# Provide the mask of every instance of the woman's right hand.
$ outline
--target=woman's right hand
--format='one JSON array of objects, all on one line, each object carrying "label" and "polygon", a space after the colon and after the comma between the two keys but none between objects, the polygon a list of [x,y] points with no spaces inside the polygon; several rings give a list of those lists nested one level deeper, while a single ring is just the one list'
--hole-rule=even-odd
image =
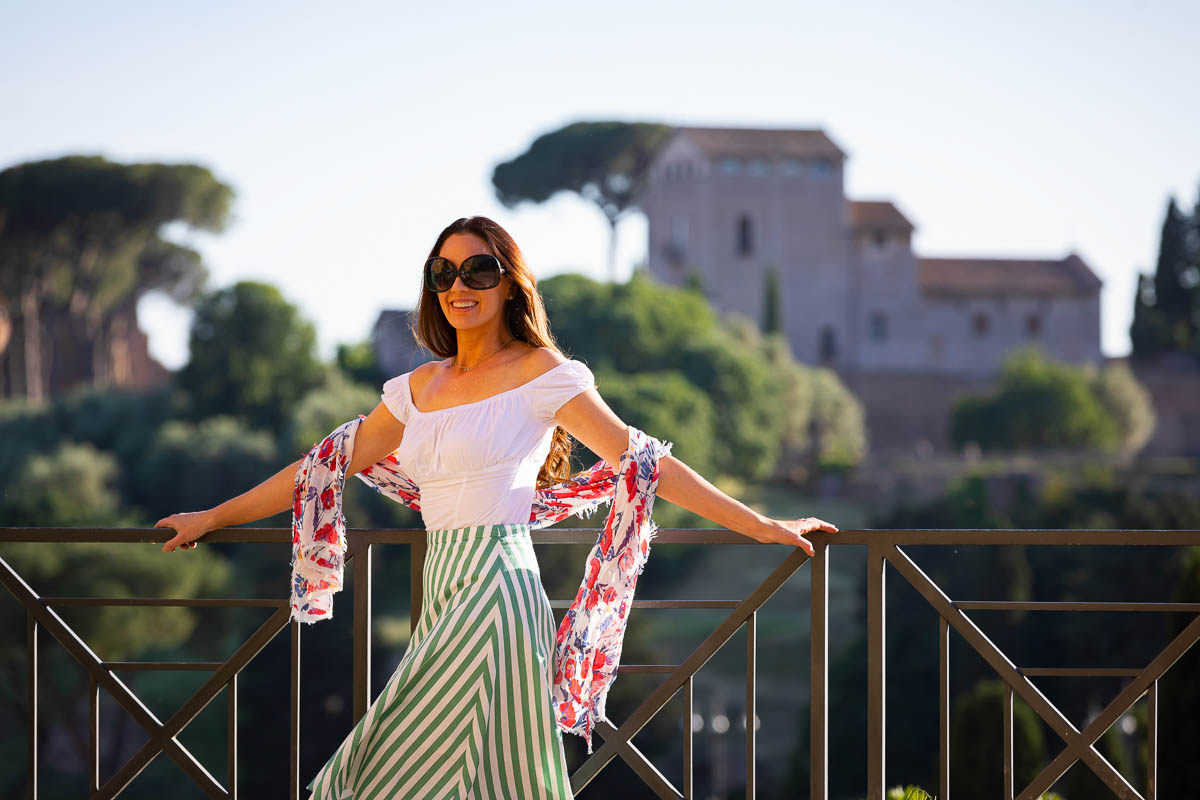
[{"label": "woman's right hand", "polygon": [[203,512],[185,512],[170,515],[159,520],[154,527],[172,528],[177,534],[163,545],[163,552],[172,552],[178,547],[194,549],[197,545],[196,540],[215,528],[211,524],[211,518],[208,511]]}]

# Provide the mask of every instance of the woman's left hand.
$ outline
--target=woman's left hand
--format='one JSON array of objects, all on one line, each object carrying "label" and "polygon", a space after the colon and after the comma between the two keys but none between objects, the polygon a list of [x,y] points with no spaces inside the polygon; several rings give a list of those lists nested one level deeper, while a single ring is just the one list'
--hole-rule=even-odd
[{"label": "woman's left hand", "polygon": [[815,532],[837,533],[838,528],[830,523],[814,517],[807,517],[794,520],[769,520],[765,529],[751,537],[760,541],[772,543],[781,543],[799,546],[811,557],[814,553],[813,544],[803,535]]}]

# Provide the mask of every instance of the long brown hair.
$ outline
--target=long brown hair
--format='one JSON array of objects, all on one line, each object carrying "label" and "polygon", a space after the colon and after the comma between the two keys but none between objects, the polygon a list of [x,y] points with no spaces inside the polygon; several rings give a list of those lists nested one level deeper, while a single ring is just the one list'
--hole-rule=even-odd
[{"label": "long brown hair", "polygon": [[[507,231],[493,220],[481,215],[457,219],[440,233],[431,249],[429,257],[437,256],[445,242],[451,235],[460,233],[471,234],[486,242],[492,253],[499,259],[512,283],[513,298],[506,301],[503,313],[504,323],[511,336],[535,347],[547,347],[563,354],[551,334],[543,300],[537,288],[537,282],[515,241]],[[442,359],[456,355],[458,347],[456,331],[446,318],[435,294],[422,284],[421,295],[412,324],[413,334],[417,342]],[[571,474],[570,458],[573,440],[561,426],[556,426],[548,456],[537,476],[537,489],[568,479]]]}]

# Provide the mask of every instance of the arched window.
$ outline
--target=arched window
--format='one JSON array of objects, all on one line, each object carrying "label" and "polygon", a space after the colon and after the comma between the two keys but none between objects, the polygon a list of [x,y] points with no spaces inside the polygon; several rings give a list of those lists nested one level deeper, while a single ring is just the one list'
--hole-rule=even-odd
[{"label": "arched window", "polygon": [[985,312],[978,312],[973,316],[972,323],[972,330],[975,337],[980,338],[985,337],[988,333],[990,329],[990,318]]},{"label": "arched window", "polygon": [[736,250],[738,255],[745,257],[751,255],[754,249],[753,234],[753,222],[748,215],[744,214],[738,216],[736,232]]},{"label": "arched window", "polygon": [[804,175],[806,170],[805,162],[792,158],[782,160],[779,164],[778,169],[780,174],[790,177],[796,177]]},{"label": "arched window", "polygon": [[672,244],[680,248],[686,248],[688,244],[689,224],[688,216],[683,215],[674,215],[671,221],[671,240]]},{"label": "arched window", "polygon": [[875,340],[883,340],[887,338],[887,317],[884,312],[876,311],[871,314],[869,324],[869,330],[871,338]]},{"label": "arched window", "polygon": [[826,325],[821,328],[819,336],[818,352],[819,358],[822,363],[829,363],[835,360],[837,355],[837,347],[836,336],[833,326]]}]

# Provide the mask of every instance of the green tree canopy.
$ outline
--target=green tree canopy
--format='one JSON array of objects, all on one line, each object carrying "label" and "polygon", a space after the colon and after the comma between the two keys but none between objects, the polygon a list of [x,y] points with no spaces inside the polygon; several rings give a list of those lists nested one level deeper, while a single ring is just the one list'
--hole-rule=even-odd
[{"label": "green tree canopy", "polygon": [[337,427],[360,414],[369,414],[380,401],[380,389],[376,388],[383,381],[359,382],[351,380],[341,370],[329,370],[323,384],[306,394],[296,406],[287,434],[287,438],[293,458],[303,454]]},{"label": "green tree canopy", "polygon": [[592,121],[574,123],[539,136],[523,154],[494,167],[492,182],[499,202],[510,208],[524,201],[542,203],[560,191],[574,192],[597,205],[610,226],[609,267],[611,280],[615,279],[616,227],[619,220],[633,208],[652,157],[671,131],[670,126],[644,122]]},{"label": "green tree canopy", "polygon": [[22,164],[0,171],[0,301],[12,323],[14,336],[0,355],[0,391],[39,402],[47,398],[52,359],[67,356],[51,349],[51,331],[62,325],[70,326],[70,335],[55,337],[58,343],[74,343],[81,351],[79,372],[99,386],[109,383],[109,342],[116,319],[128,319],[140,296],[157,289],[179,300],[188,299],[207,278],[198,252],[164,238],[165,227],[174,224],[215,232],[224,228],[233,197],[233,189],[216,179],[207,168],[191,164],[115,163],[98,156],[70,156]]},{"label": "green tree canopy", "polygon": [[206,294],[198,300],[189,339],[190,359],[177,375],[177,384],[184,394],[187,416],[194,419],[215,415],[234,415],[254,428],[281,434],[304,395],[323,381],[325,368],[316,356],[316,334],[314,326],[272,284],[246,281]]},{"label": "green tree canopy", "polygon": [[[951,724],[950,796],[976,798],[980,800],[1001,800],[1003,783],[1002,744],[1002,721],[1003,683],[998,680],[983,680],[953,703]],[[1013,702],[1013,770],[1014,784],[1023,787],[1034,779],[1045,760],[1045,745],[1044,736],[1036,713],[1024,703]]]},{"label": "green tree canopy", "polygon": [[1109,365],[1098,371],[1089,367],[1079,367],[1050,360],[1036,348],[1025,348],[1012,352],[1005,361],[995,392],[987,395],[969,395],[959,400],[952,411],[952,438],[959,447],[971,441],[988,450],[1023,450],[1051,448],[1086,448],[1135,450],[1145,443],[1153,429],[1153,413],[1148,395],[1123,365]]},{"label": "green tree canopy", "polygon": [[1189,353],[1200,357],[1200,199],[1190,215],[1184,215],[1172,197],[1168,202],[1161,231],[1159,253],[1154,274],[1139,276],[1139,289],[1135,296],[1134,316],[1130,331],[1134,356],[1143,358],[1170,352]]},{"label": "green tree canopy", "polygon": [[165,423],[158,431],[134,472],[136,480],[132,499],[155,519],[173,513],[206,509],[244,492],[267,478],[281,467],[276,442],[269,433],[248,429],[243,421],[227,416],[216,416],[194,423],[176,420]]},{"label": "green tree canopy", "polygon": [[[1194,757],[1200,750],[1200,683],[1195,679],[1200,673],[1200,650],[1195,645],[1171,667],[1161,682],[1160,696],[1171,700],[1160,705],[1160,731],[1170,731],[1170,735],[1161,737],[1159,757],[1160,792],[1165,796],[1184,796],[1200,784],[1200,763]],[[1182,574],[1173,600],[1183,603],[1200,603],[1200,547],[1188,548],[1182,559]],[[1194,618],[1194,614],[1173,614],[1169,620],[1167,634],[1173,640]]]},{"label": "green tree canopy", "polygon": [[[719,316],[699,292],[667,286],[637,272],[624,284],[603,284],[577,274],[561,274],[540,282],[554,334],[566,351],[586,361],[598,375],[618,376],[627,386],[600,387],[604,397],[613,392],[614,403],[623,403],[632,420],[641,403],[671,404],[669,408],[656,410],[642,421],[667,426],[662,432],[677,430],[679,454],[706,452],[714,471],[747,480],[759,480],[774,476],[786,443],[801,447],[813,446],[808,426],[814,418],[837,418],[856,401],[845,391],[824,392],[818,385],[822,380],[840,386],[835,375],[820,376],[793,361],[784,343],[761,336],[755,322],[733,315]],[[856,461],[865,445],[861,415],[851,411],[837,430],[858,427],[852,435],[841,440],[848,460]],[[669,374],[676,373],[708,400],[712,413]],[[635,378],[644,374],[663,383],[654,391]],[[818,397],[831,397],[831,408],[818,404]],[[659,417],[679,414],[673,426]],[[663,396],[671,391],[677,394],[670,402]],[[804,404],[797,415],[793,403]]]},{"label": "green tree canopy", "polygon": [[1099,371],[1093,383],[1093,389],[1106,412],[1113,418],[1117,425],[1122,450],[1129,453],[1136,453],[1148,442],[1153,433],[1156,423],[1156,418],[1151,397],[1147,389],[1138,382],[1128,364],[1121,362],[1111,362]]}]

